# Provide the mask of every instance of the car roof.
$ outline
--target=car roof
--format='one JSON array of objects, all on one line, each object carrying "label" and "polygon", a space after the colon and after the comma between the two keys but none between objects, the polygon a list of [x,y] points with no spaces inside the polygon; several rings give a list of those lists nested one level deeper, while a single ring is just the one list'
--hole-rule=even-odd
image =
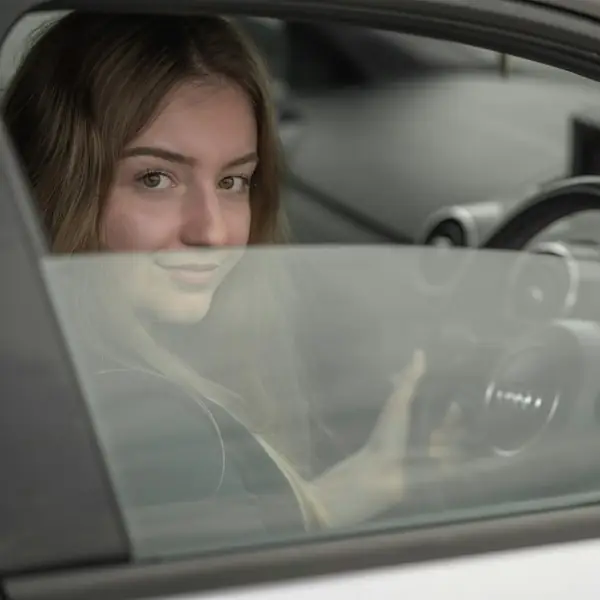
[{"label": "car roof", "polygon": [[563,11],[574,14],[591,17],[595,19],[600,19],[600,0],[417,0],[415,1],[430,2],[434,2],[438,4],[446,4],[456,6],[462,5],[466,7],[475,8],[483,6],[493,7],[494,5],[508,2],[519,5],[529,5],[538,7],[557,8]]},{"label": "car roof", "polygon": [[508,0],[520,4],[530,4],[540,6],[546,6],[552,8],[558,8],[567,12],[595,18],[600,18],[600,0]]},{"label": "car roof", "polygon": [[[394,5],[427,4],[452,7],[462,7],[473,9],[485,7],[492,8],[496,5],[507,4],[553,8],[557,8],[563,11],[596,18],[600,18],[600,0],[369,0],[366,4],[384,7]],[[114,0],[12,0],[11,5],[21,8],[32,8],[44,10],[62,9],[71,4],[70,8],[80,5],[101,8],[115,8],[121,4],[127,4],[132,2],[122,2]],[[365,0],[335,0],[323,3],[334,5],[358,5],[365,4]],[[234,0],[214,0],[208,3],[213,7],[223,3],[224,9],[244,3]],[[299,10],[314,8],[314,0],[294,0],[293,4],[298,6]],[[264,2],[264,6],[274,7],[279,3],[273,0]],[[193,0],[178,0],[188,5],[194,5]],[[132,3],[143,6],[144,2],[138,3]],[[198,0],[198,4],[203,3]]]}]

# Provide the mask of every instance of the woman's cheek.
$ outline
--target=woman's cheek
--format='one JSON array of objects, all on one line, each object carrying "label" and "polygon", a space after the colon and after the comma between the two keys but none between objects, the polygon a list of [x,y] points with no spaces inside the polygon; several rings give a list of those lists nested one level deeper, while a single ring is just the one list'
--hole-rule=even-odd
[{"label": "woman's cheek", "polygon": [[126,216],[120,218],[116,215],[108,214],[103,220],[101,230],[101,243],[104,250],[118,252],[134,250],[137,243],[136,239],[138,230],[134,223],[130,223]]},{"label": "woman's cheek", "polygon": [[102,235],[101,240],[106,250],[120,252],[139,252],[160,250],[170,245],[170,237],[172,216],[166,210],[158,210],[159,206],[149,208],[134,197],[114,199],[107,204],[106,210],[102,221]]},{"label": "woman's cheek", "polygon": [[235,246],[246,246],[249,241],[251,226],[251,212],[250,203],[249,201],[242,204],[236,212],[232,225],[230,227],[229,244]]}]

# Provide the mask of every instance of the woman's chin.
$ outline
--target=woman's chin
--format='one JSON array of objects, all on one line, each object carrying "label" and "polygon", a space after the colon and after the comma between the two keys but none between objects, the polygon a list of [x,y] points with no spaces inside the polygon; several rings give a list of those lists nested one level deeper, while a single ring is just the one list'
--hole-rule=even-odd
[{"label": "woman's chin", "polygon": [[203,297],[196,297],[192,302],[191,298],[184,301],[177,301],[166,303],[160,306],[155,306],[151,312],[156,320],[167,323],[180,324],[192,324],[202,321],[207,315],[211,305],[212,294],[208,294]]}]

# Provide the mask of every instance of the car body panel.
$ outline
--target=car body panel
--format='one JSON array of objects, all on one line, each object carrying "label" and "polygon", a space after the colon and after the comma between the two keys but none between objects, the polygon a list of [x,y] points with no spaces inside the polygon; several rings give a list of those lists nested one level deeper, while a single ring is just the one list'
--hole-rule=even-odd
[{"label": "car body panel", "polygon": [[[484,592],[488,600],[534,597],[549,600],[564,600],[571,597],[587,600],[595,599],[600,589],[600,584],[597,580],[597,566],[600,559],[600,542],[591,541],[510,552],[436,562],[407,568],[390,568],[323,578],[276,585],[258,586],[226,594],[236,600],[276,600],[284,594],[290,600],[304,600],[335,597],[352,598],[372,597],[381,600],[396,600],[401,597],[421,597],[430,600],[479,600]],[[225,596],[220,593],[202,595],[191,594],[180,600],[195,600],[201,598],[216,599]]]}]

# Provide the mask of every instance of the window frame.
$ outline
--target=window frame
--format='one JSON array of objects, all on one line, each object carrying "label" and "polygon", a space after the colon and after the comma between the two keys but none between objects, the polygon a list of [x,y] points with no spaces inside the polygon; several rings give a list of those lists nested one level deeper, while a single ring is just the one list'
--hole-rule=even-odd
[{"label": "window frame", "polygon": [[[18,502],[9,494],[0,494],[0,539],[13,539],[13,546],[0,545],[0,567],[4,589],[10,598],[138,598],[339,572],[388,565],[405,564],[462,555],[600,537],[600,507],[594,506],[410,531],[388,532],[345,539],[276,547],[151,565],[132,565],[130,542],[62,333],[51,306],[40,263],[46,249],[40,226],[31,209],[30,194],[4,126],[0,128],[0,188],[5,192],[0,208],[0,236],[6,251],[0,254],[0,271],[12,284],[14,299],[27,298],[27,312],[21,303],[2,300],[4,322],[0,328],[0,355],[12,360],[11,371],[28,373],[43,368],[47,376],[43,383],[0,377],[0,397],[10,421],[0,420],[0,472],[29,490],[30,496]],[[530,4],[501,0],[493,5],[479,6],[440,0],[319,0],[154,0],[151,10],[167,12],[196,10],[267,17],[332,19],[479,45],[549,63],[600,81],[600,66],[595,60],[600,47],[600,22]],[[85,9],[144,12],[150,0],[73,0],[67,1],[11,0],[0,7],[0,33],[2,40],[19,17],[39,6],[42,10]],[[46,418],[32,418],[49,399],[53,408]],[[78,473],[77,484],[65,487],[61,473]],[[48,464],[61,465],[55,472],[47,471]],[[17,529],[27,520],[27,535]],[[45,505],[35,501],[42,496],[50,499]],[[14,347],[24,348],[19,356]]]},{"label": "window frame", "polygon": [[0,471],[5,479],[0,486],[0,563],[0,574],[25,572],[41,568],[85,564],[110,564],[126,560],[129,555],[129,542],[70,357],[51,304],[41,268],[41,259],[46,250],[45,240],[28,199],[30,193],[3,125],[0,131],[0,189],[4,190],[0,210],[0,274],[11,284],[4,288],[1,300],[0,358],[0,397],[2,401],[0,412]]},{"label": "window frame", "polygon": [[182,594],[203,594],[222,590],[227,591],[263,584],[274,584],[387,567],[408,566],[456,558],[596,539],[600,538],[600,505],[474,522],[351,537],[346,539],[275,546],[264,549],[256,549],[170,562],[105,567],[12,578],[6,584],[7,596],[12,600],[135,600],[170,597]]}]

